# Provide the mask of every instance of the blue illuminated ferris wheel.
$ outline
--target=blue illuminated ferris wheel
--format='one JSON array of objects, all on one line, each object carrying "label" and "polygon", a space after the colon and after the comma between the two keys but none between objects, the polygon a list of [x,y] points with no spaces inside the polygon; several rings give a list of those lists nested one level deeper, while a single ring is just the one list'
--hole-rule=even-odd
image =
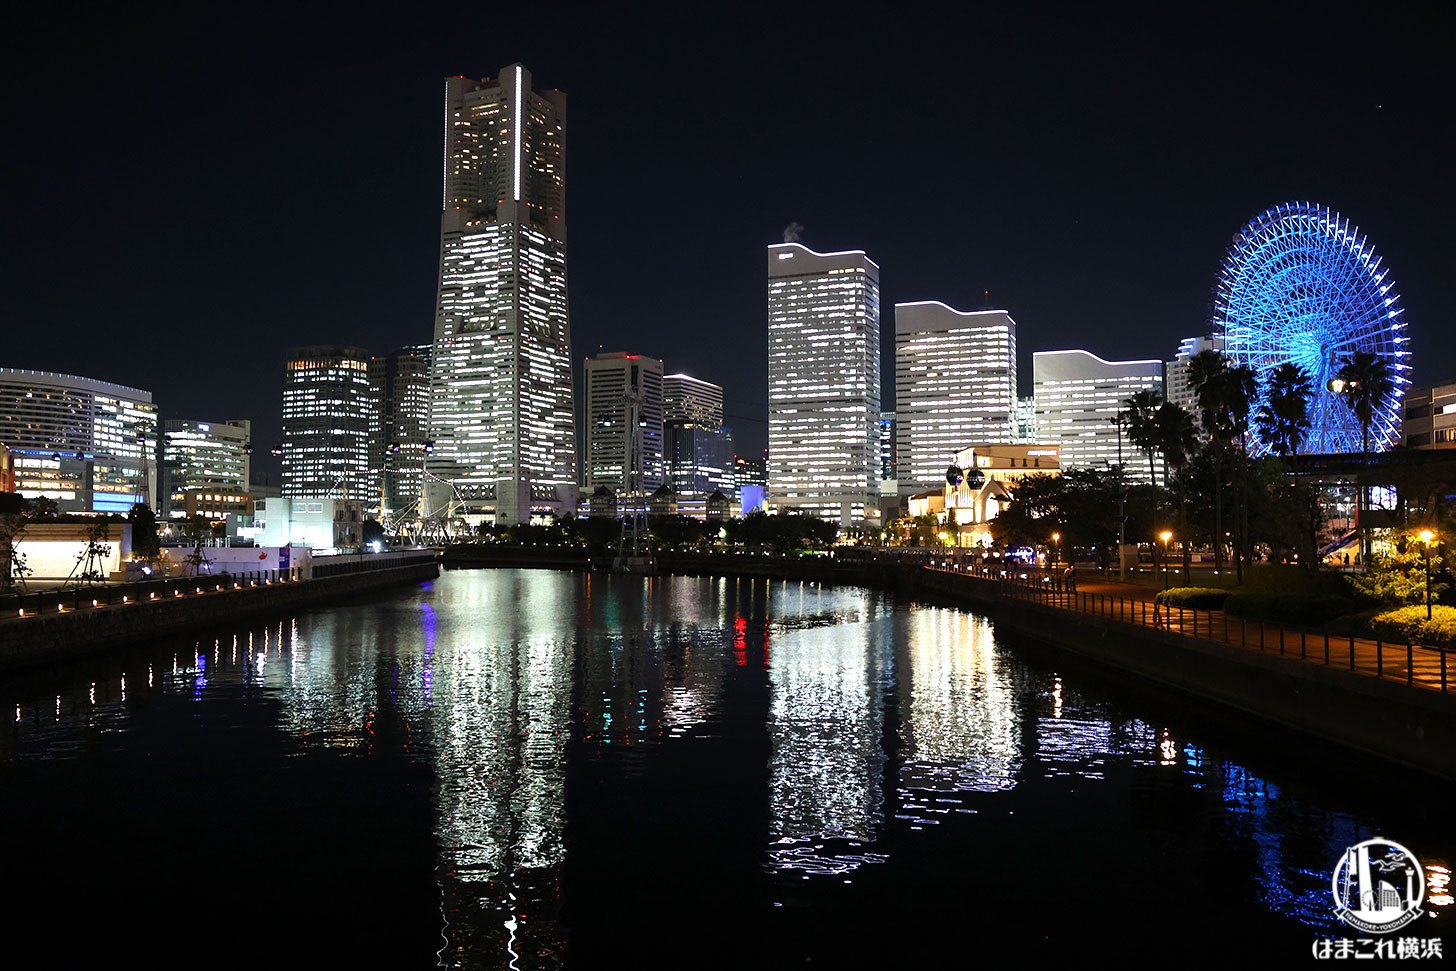
[{"label": "blue illuminated ferris wheel", "polygon": [[[1259,376],[1260,396],[1251,413],[1256,413],[1266,395],[1269,372],[1284,362],[1294,362],[1310,376],[1314,391],[1310,406],[1311,426],[1298,450],[1303,453],[1362,452],[1362,428],[1352,409],[1328,385],[1347,358],[1356,351],[1367,351],[1385,360],[1393,377],[1392,390],[1375,410],[1370,429],[1370,450],[1379,452],[1400,442],[1401,403],[1409,383],[1407,339],[1398,293],[1370,243],[1354,225],[1329,208],[1306,202],[1287,202],[1268,209],[1249,222],[1231,241],[1216,289],[1213,333],[1222,335],[1229,364],[1252,366]],[[1272,450],[1250,423],[1250,451],[1263,456]]]}]

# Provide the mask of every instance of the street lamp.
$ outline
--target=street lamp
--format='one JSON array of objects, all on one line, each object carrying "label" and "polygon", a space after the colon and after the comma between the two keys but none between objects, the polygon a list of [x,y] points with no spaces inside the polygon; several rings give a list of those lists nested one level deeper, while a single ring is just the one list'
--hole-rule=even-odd
[{"label": "street lamp", "polygon": [[1168,568],[1168,560],[1169,544],[1174,534],[1169,530],[1164,530],[1159,533],[1159,538],[1163,544],[1164,555],[1163,558],[1163,571],[1165,583],[1165,591],[1169,589]]},{"label": "street lamp", "polygon": [[1428,528],[1420,531],[1418,535],[1423,545],[1423,552],[1425,572],[1425,595],[1428,620],[1432,619],[1431,576],[1430,551],[1432,543],[1436,538],[1436,534]]},{"label": "street lamp", "polygon": [[1060,555],[1059,546],[1061,535],[1058,531],[1051,534],[1054,545],[1054,563],[1059,564],[1060,560]]}]

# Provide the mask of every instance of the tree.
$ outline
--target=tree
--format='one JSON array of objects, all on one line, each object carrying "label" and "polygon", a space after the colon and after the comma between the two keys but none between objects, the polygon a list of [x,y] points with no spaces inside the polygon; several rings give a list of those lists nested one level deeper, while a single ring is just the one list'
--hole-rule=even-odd
[{"label": "tree", "polygon": [[1222,460],[1228,425],[1225,415],[1224,390],[1225,359],[1221,351],[1206,349],[1190,357],[1188,365],[1188,380],[1196,398],[1204,431],[1212,447],[1209,452],[1213,474],[1213,509],[1214,515],[1213,544],[1216,568],[1222,569]]},{"label": "tree", "polygon": [[1297,457],[1299,447],[1310,428],[1309,404],[1312,393],[1311,379],[1307,372],[1290,361],[1277,366],[1269,376],[1266,397],[1255,418],[1255,424],[1262,438],[1270,443],[1272,451],[1284,458],[1291,459]]},{"label": "tree", "polygon": [[[1362,434],[1362,464],[1368,464],[1370,449],[1370,428],[1377,410],[1393,389],[1395,379],[1388,362],[1374,353],[1363,351],[1355,351],[1344,359],[1335,379],[1335,388],[1360,423]],[[1368,508],[1367,486],[1362,484],[1357,487],[1357,522],[1361,534],[1362,560],[1369,565],[1371,548],[1366,512]]]},{"label": "tree", "polygon": [[1117,417],[1128,429],[1128,436],[1133,445],[1146,454],[1149,465],[1152,485],[1157,485],[1156,467],[1154,457],[1158,451],[1159,439],[1157,424],[1157,413],[1163,402],[1160,392],[1152,389],[1142,389],[1124,401],[1125,409]]},{"label": "tree", "polygon": [[26,499],[27,507],[28,507],[24,517],[31,521],[38,522],[56,521],[59,517],[59,508],[57,500],[43,496]]},{"label": "tree", "polygon": [[[1185,468],[1198,447],[1197,429],[1191,414],[1175,403],[1165,403],[1159,407],[1154,420],[1154,429],[1159,450],[1163,453],[1167,470],[1165,474],[1165,485],[1171,484],[1171,476]],[[1188,511],[1186,496],[1180,495],[1180,533],[1183,537],[1184,583],[1190,583],[1191,565],[1191,545],[1188,527]]]},{"label": "tree", "polygon": [[127,517],[128,522],[132,525],[132,550],[135,557],[140,559],[153,560],[160,555],[160,543],[155,513],[148,505],[141,503],[132,505]]}]

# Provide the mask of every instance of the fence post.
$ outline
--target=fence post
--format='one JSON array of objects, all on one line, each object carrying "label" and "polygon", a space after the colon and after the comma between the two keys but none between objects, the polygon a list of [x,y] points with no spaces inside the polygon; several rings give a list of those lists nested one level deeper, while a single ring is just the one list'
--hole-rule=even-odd
[{"label": "fence post", "polygon": [[1300,634],[1301,659],[1306,659],[1306,633],[1302,628]]},{"label": "fence post", "polygon": [[1350,669],[1352,672],[1355,668],[1355,639],[1352,633],[1349,637],[1349,655]]},{"label": "fence post", "polygon": [[1440,681],[1442,694],[1447,692],[1447,652],[1445,647],[1438,648],[1440,655]]},{"label": "fence post", "polygon": [[1330,646],[1328,629],[1323,634],[1324,648],[1324,663],[1327,667],[1330,662]]},{"label": "fence post", "polygon": [[1413,645],[1408,642],[1406,646],[1407,648],[1407,685],[1413,685]]},{"label": "fence post", "polygon": [[1179,608],[1179,633],[1181,634],[1185,633],[1184,627],[1185,623],[1184,618],[1184,608],[1180,603]]},{"label": "fence post", "polygon": [[1378,638],[1376,639],[1377,653],[1377,667],[1376,678],[1383,678],[1383,642]]},{"label": "fence post", "polygon": [[1282,657],[1285,653],[1285,626],[1281,623],[1279,626],[1279,652]]}]

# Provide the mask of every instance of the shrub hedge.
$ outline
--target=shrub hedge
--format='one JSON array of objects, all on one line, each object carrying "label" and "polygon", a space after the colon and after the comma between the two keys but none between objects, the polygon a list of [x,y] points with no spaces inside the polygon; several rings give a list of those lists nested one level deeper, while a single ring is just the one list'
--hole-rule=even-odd
[{"label": "shrub hedge", "polygon": [[1169,606],[1202,609],[1221,609],[1231,594],[1230,590],[1202,587],[1176,587],[1156,594],[1156,602]]},{"label": "shrub hedge", "polygon": [[1257,620],[1304,626],[1324,627],[1331,620],[1354,612],[1358,606],[1353,597],[1297,593],[1261,593],[1240,591],[1228,597],[1223,607],[1231,614]]},{"label": "shrub hedge", "polygon": [[1435,646],[1456,646],[1456,607],[1437,605],[1432,608],[1433,618],[1427,621],[1425,605],[1413,605],[1384,611],[1374,615],[1369,619],[1368,628],[1370,635],[1385,641],[1400,643],[1411,643]]}]

